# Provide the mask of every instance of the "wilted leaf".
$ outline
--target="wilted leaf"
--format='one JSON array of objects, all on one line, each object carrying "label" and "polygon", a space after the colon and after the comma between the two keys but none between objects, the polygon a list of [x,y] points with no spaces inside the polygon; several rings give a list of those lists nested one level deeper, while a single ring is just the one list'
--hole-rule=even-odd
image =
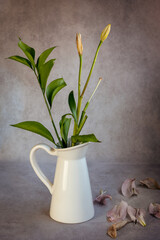
[{"label": "wilted leaf", "polygon": [[135,179],[126,179],[123,183],[121,189],[123,196],[130,197],[133,195],[138,195],[139,192],[138,191],[135,184]]},{"label": "wilted leaf", "polygon": [[114,206],[111,210],[107,212],[107,219],[109,222],[113,222],[115,223],[125,219],[127,215],[127,210],[128,206],[127,202],[123,201],[122,200],[119,204]]},{"label": "wilted leaf", "polygon": [[111,238],[116,238],[117,236],[117,231],[121,229],[123,227],[128,223],[131,221],[126,220],[122,220],[124,221],[121,221],[112,225],[108,228],[107,233]]},{"label": "wilted leaf", "polygon": [[145,179],[140,181],[140,183],[150,189],[160,189],[160,186],[156,180],[152,178],[147,178]]},{"label": "wilted leaf", "polygon": [[32,70],[32,67],[31,62],[27,59],[20,56],[15,55],[17,56],[12,56],[7,59],[9,59],[14,60],[23,64],[31,68]]},{"label": "wilted leaf", "polygon": [[145,211],[143,209],[135,208],[131,207],[133,206],[128,206],[128,209],[127,210],[129,217],[132,219],[130,220],[136,223],[139,222],[142,226],[146,226],[145,219],[144,221]]},{"label": "wilted leaf", "polygon": [[67,85],[64,80],[63,78],[58,78],[60,79],[57,79],[53,81],[47,86],[46,93],[48,101],[50,105],[51,108],[52,106],[53,100],[57,93],[63,88]]},{"label": "wilted leaf", "polygon": [[131,220],[132,221],[136,223],[137,222],[136,213],[136,209],[131,206],[128,206],[127,211],[128,214]]},{"label": "wilted leaf", "polygon": [[33,132],[44,137],[49,140],[55,144],[55,142],[51,134],[48,129],[41,124],[41,123],[33,121],[24,121],[26,122],[22,122],[17,124],[11,125],[11,126],[19,128]]},{"label": "wilted leaf", "polygon": [[106,194],[106,191],[101,190],[99,195],[95,198],[94,203],[97,203],[101,205],[106,205],[106,200],[108,197],[111,201],[112,197],[111,196]]},{"label": "wilted leaf", "polygon": [[117,236],[117,231],[114,223],[113,225],[112,225],[108,228],[107,233],[111,238],[116,238]]},{"label": "wilted leaf", "polygon": [[160,204],[156,203],[150,203],[149,208],[149,212],[150,214],[155,216],[155,217],[160,219]]}]

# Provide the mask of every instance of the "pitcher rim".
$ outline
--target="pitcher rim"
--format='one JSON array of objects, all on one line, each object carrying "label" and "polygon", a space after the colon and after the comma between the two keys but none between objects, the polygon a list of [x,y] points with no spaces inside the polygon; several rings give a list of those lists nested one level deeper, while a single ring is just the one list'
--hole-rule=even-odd
[{"label": "pitcher rim", "polygon": [[79,148],[81,148],[90,144],[90,142],[86,142],[88,143],[83,143],[78,145],[65,148],[55,148],[56,151],[60,151],[60,152],[64,151],[73,150]]}]

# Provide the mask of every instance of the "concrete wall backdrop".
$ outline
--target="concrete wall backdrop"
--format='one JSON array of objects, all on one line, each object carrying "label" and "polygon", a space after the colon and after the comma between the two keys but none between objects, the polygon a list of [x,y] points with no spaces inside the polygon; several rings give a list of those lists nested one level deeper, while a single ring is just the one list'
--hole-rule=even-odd
[{"label": "concrete wall backdrop", "polygon": [[49,81],[61,77],[69,84],[55,99],[53,113],[57,125],[61,115],[69,111],[67,103],[67,97],[72,88],[77,94],[77,83],[79,59],[77,53],[75,41],[76,31],[81,33],[84,47],[82,80],[84,84],[103,28],[110,22],[112,25],[111,34],[101,47],[98,58],[86,96],[90,96],[100,76],[103,80],[88,110],[89,117],[83,132],[94,133],[103,142],[99,144],[91,144],[88,153],[88,161],[98,162],[105,161],[116,163],[158,163],[160,159],[160,36],[160,0],[58,0],[0,0],[0,91],[0,159],[7,161],[28,161],[30,148],[40,142],[51,144],[41,137],[25,131],[10,127],[9,125],[27,120],[39,121],[52,130],[50,120],[42,98],[41,92],[33,74],[27,67],[5,58],[12,55],[21,55],[21,50],[17,47],[18,37],[36,49],[37,56],[45,49],[55,45],[60,46],[50,55],[57,59],[51,75]]}]

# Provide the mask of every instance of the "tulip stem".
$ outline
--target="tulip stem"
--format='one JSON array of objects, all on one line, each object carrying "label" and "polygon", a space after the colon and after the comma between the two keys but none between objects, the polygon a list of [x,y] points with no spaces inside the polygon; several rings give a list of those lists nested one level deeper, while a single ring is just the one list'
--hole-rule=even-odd
[{"label": "tulip stem", "polygon": [[[79,70],[78,85],[78,97],[77,112],[77,121],[79,121],[79,117],[80,113],[82,100],[81,93],[81,78],[82,64],[82,55],[79,55],[80,62],[79,66]],[[74,136],[77,132],[78,127],[76,123],[74,123],[74,129],[73,134]]]},{"label": "tulip stem", "polygon": [[90,102],[96,91],[102,79],[101,77],[100,77],[98,82],[92,94],[89,99],[89,103]]},{"label": "tulip stem", "polygon": [[82,100],[81,93],[81,78],[82,64],[82,55],[79,55],[80,59],[79,72],[78,87],[78,99],[77,114],[77,121],[79,121],[79,117],[80,113]]},{"label": "tulip stem", "polygon": [[92,64],[88,77],[82,92],[81,95],[82,98],[84,94],[89,82],[93,69],[98,55],[99,50],[101,46],[102,43],[104,43],[100,40],[99,44],[96,51]]},{"label": "tulip stem", "polygon": [[89,104],[95,92],[98,87],[101,80],[100,79],[96,87],[89,100],[86,104],[82,112],[81,116],[80,121],[79,121],[80,114],[82,101],[83,99],[84,94],[88,85],[92,72],[97,58],[99,50],[103,42],[101,39],[100,41],[97,48],[92,64],[89,74],[83,89],[82,94],[81,91],[81,79],[82,61],[82,56],[83,55],[79,54],[80,59],[79,70],[78,87],[78,96],[77,113],[77,120],[79,122],[78,127],[76,123],[74,123],[74,125],[73,136],[80,133],[81,129],[82,129],[84,124],[87,119],[87,117],[85,118],[85,122],[84,120],[85,114]]},{"label": "tulip stem", "polygon": [[77,121],[79,121],[79,117],[81,109],[82,100],[81,93],[81,79],[82,65],[82,55],[79,55],[79,70],[78,85],[78,98],[77,113]]},{"label": "tulip stem", "polygon": [[86,122],[87,118],[88,118],[86,114],[85,116],[86,112],[86,111],[89,105],[91,100],[95,93],[102,79],[103,78],[99,78],[99,80],[94,90],[89,99],[85,105],[85,106],[82,112],[78,127],[78,131],[77,134],[79,134],[83,127],[85,122]]},{"label": "tulip stem", "polygon": [[78,85],[78,100],[79,100],[81,93],[81,78],[82,64],[82,55],[79,55],[80,60],[79,71]]}]

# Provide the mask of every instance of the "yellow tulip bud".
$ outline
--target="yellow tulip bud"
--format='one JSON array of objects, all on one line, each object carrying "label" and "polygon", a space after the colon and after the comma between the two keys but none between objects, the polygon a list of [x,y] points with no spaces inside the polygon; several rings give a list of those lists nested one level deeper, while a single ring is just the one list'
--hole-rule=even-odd
[{"label": "yellow tulip bud", "polygon": [[101,34],[101,41],[103,42],[108,36],[110,32],[111,28],[111,24],[108,24],[104,29]]},{"label": "yellow tulip bud", "polygon": [[76,40],[77,46],[78,54],[81,56],[83,52],[83,47],[81,38],[81,34],[79,33],[77,33],[76,36]]}]

